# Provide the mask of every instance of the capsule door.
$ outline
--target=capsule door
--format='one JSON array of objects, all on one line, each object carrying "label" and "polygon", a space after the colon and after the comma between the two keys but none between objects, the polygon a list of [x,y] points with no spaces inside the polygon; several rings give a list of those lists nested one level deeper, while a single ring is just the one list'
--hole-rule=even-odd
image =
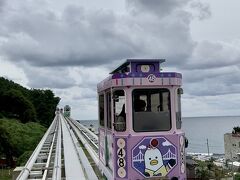
[{"label": "capsule door", "polygon": [[103,165],[106,165],[106,157],[105,153],[106,147],[106,142],[105,125],[105,106],[104,93],[100,93],[98,99],[99,99],[98,103],[99,102],[99,132],[99,159]]},{"label": "capsule door", "polygon": [[113,140],[112,123],[112,102],[111,91],[107,91],[105,95],[106,95],[106,114],[106,122],[105,135],[106,133],[105,140],[105,153],[106,167],[110,169],[112,172],[113,168]]},{"label": "capsule door", "polygon": [[112,118],[111,97],[111,93],[110,91],[106,91],[106,92],[99,94],[99,158],[102,164],[110,170],[112,171],[113,169],[113,157],[112,153],[113,149],[112,142],[112,135],[113,137],[112,130]]}]

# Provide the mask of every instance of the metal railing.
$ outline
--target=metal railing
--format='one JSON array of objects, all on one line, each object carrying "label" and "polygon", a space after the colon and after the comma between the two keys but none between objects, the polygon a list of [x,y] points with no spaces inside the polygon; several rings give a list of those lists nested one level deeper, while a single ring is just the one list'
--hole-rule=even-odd
[{"label": "metal railing", "polygon": [[53,171],[52,179],[55,180],[60,180],[61,178],[61,172],[62,162],[61,163],[62,156],[61,158],[62,154],[61,155],[62,148],[61,150],[62,142],[61,144],[62,138],[61,139],[62,134],[61,121],[59,121],[58,126],[57,144],[56,145],[55,157]]}]

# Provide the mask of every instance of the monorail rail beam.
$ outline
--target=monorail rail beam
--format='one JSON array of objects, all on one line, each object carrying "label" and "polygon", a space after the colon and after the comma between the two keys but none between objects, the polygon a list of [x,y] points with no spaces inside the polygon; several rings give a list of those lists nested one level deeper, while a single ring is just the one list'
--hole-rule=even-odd
[{"label": "monorail rail beam", "polygon": [[[86,127],[81,124],[70,118],[69,117],[69,121],[78,128],[88,141],[90,141],[90,142],[94,147],[96,150],[97,152],[98,148],[98,144],[97,146],[98,140],[98,136],[92,132]],[[87,135],[88,134],[90,135]]]},{"label": "monorail rail beam", "polygon": [[[79,128],[78,131],[75,129],[75,132],[82,143],[87,150],[90,155],[94,161],[96,165],[97,163],[97,166],[99,162],[98,155],[93,149],[91,146],[83,136],[81,133],[81,131]],[[72,125],[70,126],[73,126],[73,123],[72,120],[67,121],[70,122]]]},{"label": "monorail rail beam", "polygon": [[79,126],[89,132],[91,135],[92,136],[96,139],[98,139],[98,136],[91,131],[86,127],[80,123],[78,123],[70,118],[68,119],[71,119],[74,123],[75,125],[76,123],[78,127]]},{"label": "monorail rail beam", "polygon": [[73,131],[69,132],[71,133],[72,139],[75,145],[76,151],[78,152],[78,156],[81,163],[83,167],[84,172],[87,178],[87,179],[92,180],[98,180],[98,179],[94,171],[85,154],[83,150],[79,145],[79,144],[78,140]]},{"label": "monorail rail beam", "polygon": [[62,126],[63,134],[63,141],[64,153],[65,171],[66,179],[75,180],[73,179],[78,179],[85,180],[86,178],[81,164],[80,161],[77,161],[78,157],[77,153],[74,146],[74,143],[70,134],[70,132],[67,123],[64,119],[62,115],[61,117]]}]

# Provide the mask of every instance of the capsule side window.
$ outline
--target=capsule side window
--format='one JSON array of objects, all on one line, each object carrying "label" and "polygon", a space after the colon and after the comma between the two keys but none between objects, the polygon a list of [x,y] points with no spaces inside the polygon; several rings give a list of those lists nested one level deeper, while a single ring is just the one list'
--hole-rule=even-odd
[{"label": "capsule side window", "polygon": [[107,128],[110,129],[112,128],[112,124],[111,111],[111,92],[107,92],[106,95],[107,109]]},{"label": "capsule side window", "polygon": [[100,94],[99,97],[99,122],[100,126],[103,126],[104,128],[104,94]]},{"label": "capsule side window", "polygon": [[126,117],[125,100],[125,94],[124,90],[115,90],[113,94],[113,100],[114,118],[114,127],[115,131],[117,131],[121,132],[126,131]]}]

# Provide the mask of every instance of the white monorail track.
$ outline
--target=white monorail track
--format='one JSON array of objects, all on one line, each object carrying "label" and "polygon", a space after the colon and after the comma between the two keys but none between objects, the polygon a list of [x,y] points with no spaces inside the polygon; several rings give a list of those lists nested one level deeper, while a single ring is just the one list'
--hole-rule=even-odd
[{"label": "white monorail track", "polygon": [[92,180],[97,180],[98,178],[95,172],[92,167],[92,163],[90,163],[85,153],[81,144],[85,147],[96,165],[98,164],[98,155],[97,157],[98,147],[97,143],[99,138],[93,133],[89,130],[72,119],[68,119],[64,118],[62,114],[57,113],[52,123],[26,164],[23,170],[22,170],[16,180],[46,179],[57,180],[63,179],[72,180],[79,179],[83,180],[87,179]]}]

